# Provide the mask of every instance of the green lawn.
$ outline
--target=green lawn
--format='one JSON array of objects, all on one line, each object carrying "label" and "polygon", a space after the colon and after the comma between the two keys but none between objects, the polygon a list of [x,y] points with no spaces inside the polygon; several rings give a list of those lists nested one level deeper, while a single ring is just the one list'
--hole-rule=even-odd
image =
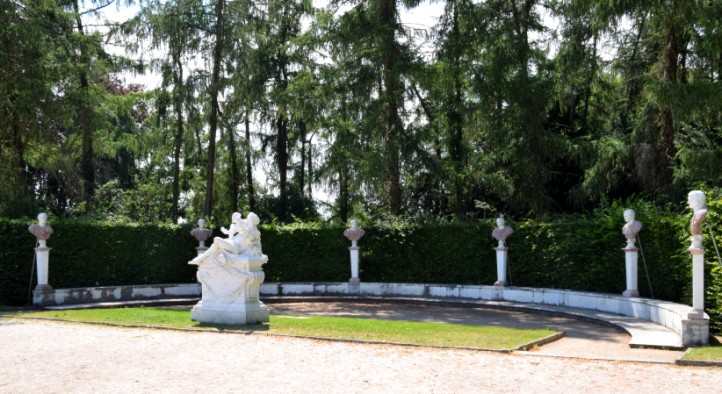
[{"label": "green lawn", "polygon": [[191,320],[189,311],[165,308],[141,307],[133,308],[93,309],[28,312],[8,314],[8,317],[57,319],[67,321],[110,324],[125,326],[137,326],[235,332],[266,332],[272,334],[394,343],[431,346],[471,348],[493,350],[511,350],[557,333],[549,329],[527,329],[432,322],[427,322],[320,316],[296,316],[272,315],[268,324],[249,326],[222,326],[201,324]]},{"label": "green lawn", "polygon": [[694,361],[707,361],[722,362],[722,346],[718,345],[713,346],[708,346],[692,348],[687,352],[683,358],[683,360]]}]

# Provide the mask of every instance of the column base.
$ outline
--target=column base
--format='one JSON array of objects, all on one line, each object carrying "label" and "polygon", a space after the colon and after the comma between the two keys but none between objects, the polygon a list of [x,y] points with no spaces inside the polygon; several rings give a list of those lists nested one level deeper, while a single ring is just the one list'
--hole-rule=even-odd
[{"label": "column base", "polygon": [[50,305],[54,304],[54,289],[49,285],[37,285],[33,291],[33,305],[43,306]]},{"label": "column base", "polygon": [[709,344],[709,319],[705,313],[696,311],[689,314],[687,320],[682,320],[683,344],[685,346],[697,346]]},{"label": "column base", "polygon": [[254,324],[268,322],[269,318],[269,313],[267,308],[262,302],[243,304],[205,304],[201,300],[191,309],[191,316],[192,320],[203,323],[229,325],[241,325]]},{"label": "column base", "polygon": [[350,278],[348,282],[348,289],[349,293],[356,294],[360,293],[360,283],[361,283],[359,278]]},{"label": "column base", "polygon": [[496,281],[494,284],[494,286],[501,287],[503,287],[507,285],[508,284],[504,281]]},{"label": "column base", "polygon": [[625,297],[639,297],[639,291],[637,290],[626,290],[621,294]]}]

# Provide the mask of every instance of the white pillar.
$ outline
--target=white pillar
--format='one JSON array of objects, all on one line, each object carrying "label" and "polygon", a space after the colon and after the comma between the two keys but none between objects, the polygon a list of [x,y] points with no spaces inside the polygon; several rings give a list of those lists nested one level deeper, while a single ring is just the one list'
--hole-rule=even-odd
[{"label": "white pillar", "polygon": [[359,268],[360,263],[359,252],[359,248],[356,241],[352,241],[352,245],[349,249],[350,254],[351,276],[349,282],[353,285],[357,285],[360,283]]},{"label": "white pillar", "polygon": [[48,287],[49,265],[49,254],[50,248],[40,246],[35,249],[36,257],[37,277],[38,281],[36,289]]},{"label": "white pillar", "polygon": [[628,247],[623,249],[625,252],[626,285],[626,289],[623,293],[623,296],[628,297],[639,297],[638,284],[638,249],[635,247]]},{"label": "white pillar", "polygon": [[704,249],[701,248],[691,251],[692,255],[692,276],[693,298],[692,305],[695,313],[701,316],[704,316]]},{"label": "white pillar", "polygon": [[508,251],[507,247],[500,246],[496,248],[497,272],[497,280],[494,285],[497,286],[506,286],[507,282],[507,271]]},{"label": "white pillar", "polygon": [[33,292],[33,305],[46,305],[52,303],[53,288],[49,284],[49,255],[50,249],[45,245],[45,241],[40,241],[39,246],[35,248],[36,261],[37,281],[38,282]]}]

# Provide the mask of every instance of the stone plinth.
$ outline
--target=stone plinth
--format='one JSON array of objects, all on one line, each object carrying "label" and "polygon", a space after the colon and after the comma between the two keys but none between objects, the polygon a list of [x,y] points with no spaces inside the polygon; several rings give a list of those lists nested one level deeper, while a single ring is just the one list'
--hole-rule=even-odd
[{"label": "stone plinth", "polygon": [[497,286],[507,286],[507,272],[508,252],[508,248],[504,247],[495,248],[496,252],[497,268],[497,280],[494,285]]},{"label": "stone plinth", "polygon": [[205,323],[236,325],[254,324],[268,321],[268,311],[264,304],[259,300],[260,287],[265,277],[262,267],[268,260],[267,256],[241,255],[222,254],[215,257],[207,258],[199,261],[197,277],[202,286],[201,299],[192,309],[191,315],[193,320]]},{"label": "stone plinth", "polygon": [[628,247],[623,249],[625,253],[625,261],[626,283],[626,290],[623,292],[623,296],[628,297],[639,297],[638,284],[638,249],[635,247]]}]

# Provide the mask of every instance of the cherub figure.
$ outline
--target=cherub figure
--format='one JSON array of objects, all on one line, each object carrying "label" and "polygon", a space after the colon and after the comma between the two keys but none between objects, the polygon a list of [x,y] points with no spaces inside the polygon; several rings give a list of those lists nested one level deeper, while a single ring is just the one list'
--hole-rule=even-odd
[{"label": "cherub figure", "polygon": [[227,254],[236,255],[246,254],[251,255],[262,255],[261,249],[260,232],[257,227],[260,221],[259,217],[254,213],[249,213],[246,219],[243,219],[241,213],[235,212],[232,216],[231,224],[228,229],[222,226],[221,231],[228,238],[215,237],[211,246],[204,252],[189,262],[188,264],[197,265],[207,258],[222,256]]},{"label": "cherub figure", "polygon": [[53,229],[48,223],[48,215],[42,211],[37,217],[38,223],[36,224],[31,224],[28,229],[30,233],[34,235],[38,242],[38,246],[41,248],[47,248],[46,242],[50,237],[53,233]]},{"label": "cherub figure", "polygon": [[239,212],[235,212],[232,216],[231,224],[227,230],[225,227],[221,227],[221,232],[227,236],[227,238],[215,237],[210,247],[204,252],[189,262],[188,264],[197,265],[207,258],[212,257],[221,256],[226,253],[235,254],[240,254],[241,250],[241,242],[239,234],[242,231],[243,227],[241,222],[243,221],[242,216]]}]

